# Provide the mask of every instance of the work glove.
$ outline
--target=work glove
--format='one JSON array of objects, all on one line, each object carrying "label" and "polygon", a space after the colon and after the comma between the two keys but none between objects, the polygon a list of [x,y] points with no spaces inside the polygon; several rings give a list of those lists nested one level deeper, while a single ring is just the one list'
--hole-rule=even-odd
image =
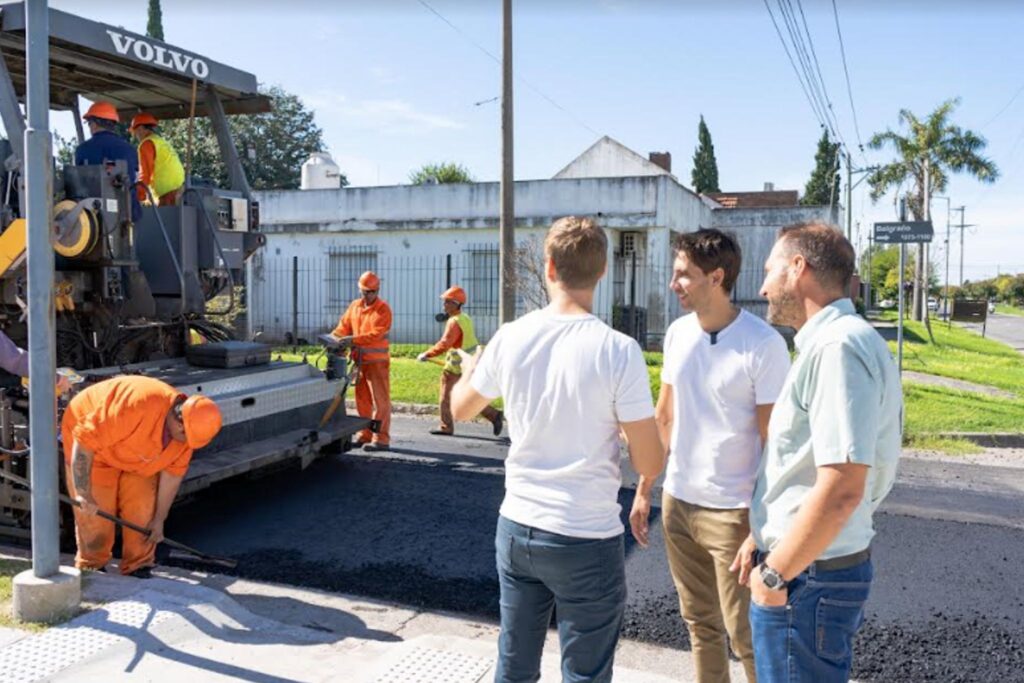
[{"label": "work glove", "polygon": [[417,356],[417,361],[422,362],[426,362],[428,359],[427,353],[423,352]]}]

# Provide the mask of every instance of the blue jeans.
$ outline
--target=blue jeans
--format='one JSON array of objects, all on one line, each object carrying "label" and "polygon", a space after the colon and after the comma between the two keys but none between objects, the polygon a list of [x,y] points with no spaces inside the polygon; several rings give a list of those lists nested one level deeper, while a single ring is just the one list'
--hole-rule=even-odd
[{"label": "blue jeans", "polygon": [[532,683],[539,680],[542,649],[553,609],[557,619],[561,650],[562,683],[611,682],[614,655],[625,606],[624,540],[622,535],[606,539],[589,539],[564,536],[522,525],[499,516],[496,535],[496,560],[500,586],[501,633],[499,639],[499,654],[495,677],[496,683]]},{"label": "blue jeans", "polygon": [[868,560],[847,570],[815,571],[813,567],[796,577],[789,585],[787,605],[777,607],[763,607],[751,601],[750,616],[758,683],[844,683],[849,680],[854,636],[863,623],[864,609],[873,576],[872,561]]}]

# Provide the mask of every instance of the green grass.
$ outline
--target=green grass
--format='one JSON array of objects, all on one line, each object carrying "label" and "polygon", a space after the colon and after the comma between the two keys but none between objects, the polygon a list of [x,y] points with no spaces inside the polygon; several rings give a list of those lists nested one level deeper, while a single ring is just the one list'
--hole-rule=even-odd
[{"label": "green grass", "polygon": [[[1005,344],[984,338],[978,334],[955,325],[950,327],[937,320],[931,324],[936,343],[931,345],[924,324],[912,321],[905,321],[904,369],[996,387],[1024,396],[1024,356]],[[895,314],[885,313],[882,318],[895,322]],[[896,341],[889,341],[891,352],[896,353]]]},{"label": "green grass", "polygon": [[38,624],[31,624],[15,621],[12,616],[12,598],[13,590],[12,585],[14,576],[31,568],[31,562],[23,560],[7,559],[0,559],[0,627],[19,628],[34,631],[43,631],[47,626]]},{"label": "green grass", "polygon": [[1006,304],[996,304],[996,312],[1001,314],[1024,317],[1024,308],[1021,308]]},{"label": "green grass", "polygon": [[972,392],[963,392],[935,386],[906,383],[904,389],[907,433],[912,436],[945,432],[1020,432],[1024,427],[1024,400],[998,398]]},{"label": "green grass", "polygon": [[983,450],[979,445],[965,439],[940,437],[925,434],[923,435],[910,435],[905,439],[907,448],[924,451],[937,451],[952,455],[967,455],[979,452]]}]

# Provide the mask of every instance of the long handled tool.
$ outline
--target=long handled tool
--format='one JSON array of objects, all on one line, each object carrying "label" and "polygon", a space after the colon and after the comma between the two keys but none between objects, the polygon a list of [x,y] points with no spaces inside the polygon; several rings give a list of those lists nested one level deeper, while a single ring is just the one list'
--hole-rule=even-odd
[{"label": "long handled tool", "polygon": [[[186,553],[200,559],[205,562],[226,568],[233,569],[237,567],[237,560],[210,555],[194,548],[165,537],[161,542],[168,546]],[[120,526],[134,531],[148,537],[151,533],[151,530],[133,523],[101,510],[97,510],[97,515]],[[0,468],[0,477],[19,485],[31,492],[30,483],[25,479]],[[59,494],[59,500],[75,507],[80,507],[80,503],[63,494]]]}]

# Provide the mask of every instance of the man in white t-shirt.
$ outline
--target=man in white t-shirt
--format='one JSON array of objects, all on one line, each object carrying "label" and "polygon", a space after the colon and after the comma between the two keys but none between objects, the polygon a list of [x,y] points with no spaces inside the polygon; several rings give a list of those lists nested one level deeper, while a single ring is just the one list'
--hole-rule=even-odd
[{"label": "man in white t-shirt", "polygon": [[606,269],[607,239],[602,229],[588,219],[569,217],[555,221],[545,240],[545,277],[551,304],[501,327],[481,355],[465,356],[462,378],[453,391],[452,408],[455,420],[471,420],[495,398],[503,397],[511,444],[505,465],[506,488],[496,532],[496,557],[500,588],[501,630],[495,680],[499,683],[539,680],[542,647],[554,608],[557,619],[562,653],[562,681],[610,682],[614,655],[625,605],[624,534],[617,497],[621,485],[619,431],[625,433],[634,469],[648,478],[656,478],[664,468],[664,448],[659,439],[644,358],[636,341],[612,329],[591,313],[595,288]]},{"label": "man in white t-shirt", "polygon": [[[699,683],[727,683],[729,679],[727,634],[750,682],[757,680],[748,617],[750,591],[738,584],[728,568],[749,533],[749,509],[770,414],[791,363],[783,337],[763,320],[732,305],[729,297],[740,270],[741,252],[734,238],[719,231],[706,229],[680,236],[670,286],[689,313],[673,322],[665,336],[662,381],[656,412],[662,439],[671,448],[663,487],[662,516],[669,564],[680,599],[681,610],[689,631]],[[634,535],[642,546],[647,546],[652,478],[641,476],[630,518]]]}]

